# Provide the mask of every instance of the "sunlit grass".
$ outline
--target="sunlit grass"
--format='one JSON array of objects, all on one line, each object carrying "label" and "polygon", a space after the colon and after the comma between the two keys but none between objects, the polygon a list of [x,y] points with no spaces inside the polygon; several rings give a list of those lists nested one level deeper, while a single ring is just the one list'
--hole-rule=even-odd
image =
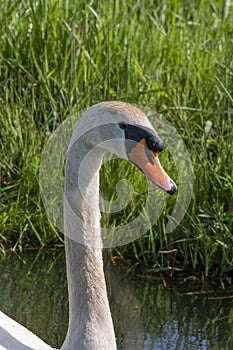
[{"label": "sunlit grass", "polygon": [[[211,272],[222,273],[231,271],[233,267],[232,240],[232,226],[233,161],[232,157],[233,71],[232,49],[233,27],[233,6],[227,1],[165,1],[156,3],[152,1],[125,2],[77,1],[6,1],[0,4],[1,35],[0,69],[1,190],[0,251],[10,247],[44,246],[57,243],[61,237],[48,222],[39,194],[38,173],[41,151],[51,133],[67,116],[102,100],[115,99],[127,101],[162,113],[177,129],[187,146],[193,163],[194,173],[194,193],[187,215],[175,231],[166,236],[165,227],[176,199],[170,199],[157,225],[141,239],[126,247],[120,248],[121,256],[153,266],[163,266],[160,250],[178,248],[173,264],[183,268],[201,269],[206,276]],[[113,165],[103,172],[102,182],[108,184],[108,188],[114,199],[114,187],[110,184],[115,174]],[[142,194],[127,210],[139,210],[144,199]],[[136,175],[134,181],[140,181],[140,193],[147,193],[144,180]],[[123,164],[120,175],[128,174],[131,166]],[[172,169],[166,153],[163,160],[164,168]],[[119,217],[105,217],[105,224],[117,221]]]}]

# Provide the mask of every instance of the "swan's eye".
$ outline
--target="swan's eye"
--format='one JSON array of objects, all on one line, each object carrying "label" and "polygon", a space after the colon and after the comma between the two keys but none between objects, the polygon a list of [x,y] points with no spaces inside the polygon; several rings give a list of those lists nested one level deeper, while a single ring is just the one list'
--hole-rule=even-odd
[{"label": "swan's eye", "polygon": [[119,126],[121,129],[125,129],[127,126],[128,125],[124,122],[120,122],[119,125]]},{"label": "swan's eye", "polygon": [[163,150],[164,146],[163,141],[161,139],[155,140],[155,139],[151,137],[147,137],[146,140],[147,145],[149,149],[155,152],[161,152]]}]

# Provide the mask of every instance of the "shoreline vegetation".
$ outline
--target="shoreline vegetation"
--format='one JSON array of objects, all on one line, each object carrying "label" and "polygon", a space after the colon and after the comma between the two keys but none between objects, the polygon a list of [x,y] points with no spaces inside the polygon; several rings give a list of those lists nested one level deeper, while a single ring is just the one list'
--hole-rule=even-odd
[{"label": "shoreline vegetation", "polygon": [[[160,218],[153,228],[137,241],[110,251],[113,259],[126,259],[133,266],[145,265],[150,270],[162,270],[172,266],[177,271],[199,271],[206,277],[232,275],[233,267],[233,62],[232,54],[233,39],[233,5],[228,1],[216,0],[210,3],[206,0],[190,1],[166,0],[162,2],[149,0],[121,2],[112,0],[108,2],[96,1],[49,1],[45,0],[31,1],[6,0],[0,4],[1,38],[0,61],[0,161],[1,173],[0,234],[0,256],[13,249],[19,252],[33,249],[62,247],[64,236],[49,223],[40,195],[38,181],[41,152],[49,137],[65,118],[101,101],[115,99],[129,102],[159,112],[177,129],[188,149],[192,161],[194,174],[194,189],[191,202],[185,217],[173,232],[166,234],[165,228],[176,198],[169,198]],[[113,217],[103,215],[102,225],[117,224],[131,213],[137,213],[141,208],[146,190],[145,180],[132,166],[119,159],[105,165],[101,170],[102,190],[114,200],[116,196],[116,182],[125,177],[135,184],[138,194],[124,212]],[[175,181],[176,171],[166,150],[161,155],[161,163]],[[164,252],[175,249],[170,255]]]}]

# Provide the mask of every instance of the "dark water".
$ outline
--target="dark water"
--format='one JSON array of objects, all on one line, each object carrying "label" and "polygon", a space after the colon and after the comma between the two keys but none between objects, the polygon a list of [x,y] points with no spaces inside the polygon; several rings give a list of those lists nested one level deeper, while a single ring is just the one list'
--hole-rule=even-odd
[{"label": "dark water", "polygon": [[[188,289],[194,291],[189,282],[165,287],[160,278],[149,279],[130,277],[118,269],[109,265],[106,269],[106,277],[108,282],[109,296],[119,350],[233,350],[233,293],[220,291],[218,292],[208,291],[206,287],[196,287],[196,293],[187,293]],[[33,253],[27,254],[22,261],[14,254],[4,260],[0,261],[0,309],[27,327],[52,346],[60,348],[67,330],[68,312],[64,253],[52,252],[45,254],[37,255]]]}]

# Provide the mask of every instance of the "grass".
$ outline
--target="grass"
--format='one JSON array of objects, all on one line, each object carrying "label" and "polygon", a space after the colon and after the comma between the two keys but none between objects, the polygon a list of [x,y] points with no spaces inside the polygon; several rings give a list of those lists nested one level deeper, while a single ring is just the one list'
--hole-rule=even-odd
[{"label": "grass", "polygon": [[[128,101],[163,114],[176,128],[186,144],[192,160],[194,172],[194,191],[188,212],[178,228],[170,234],[165,233],[166,222],[174,204],[174,198],[168,202],[163,215],[153,229],[139,240],[111,252],[138,264],[146,264],[155,269],[170,265],[177,268],[202,271],[203,275],[233,273],[233,226],[232,222],[233,172],[232,140],[233,134],[233,62],[232,58],[233,32],[233,5],[228,1],[216,0],[211,3],[205,0],[193,1],[166,0],[160,3],[148,0],[121,2],[112,0],[108,2],[94,1],[27,1],[7,0],[0,3],[1,39],[0,64],[0,127],[1,137],[0,162],[1,166],[0,247],[2,253],[11,248],[22,250],[27,248],[61,244],[62,235],[48,222],[39,193],[38,178],[40,157],[43,147],[51,134],[66,117],[102,100],[113,99]],[[107,185],[114,199],[115,188],[109,182],[119,165],[116,160],[102,172],[102,183]],[[138,210],[144,195],[135,198],[128,210]],[[158,251],[176,248],[177,252],[169,258]],[[169,162],[169,155],[165,152],[163,162],[168,172],[173,170]],[[124,163],[122,172],[129,173],[132,168]],[[145,186],[143,179],[139,178],[141,193]],[[116,219],[105,217],[105,224]]]}]

